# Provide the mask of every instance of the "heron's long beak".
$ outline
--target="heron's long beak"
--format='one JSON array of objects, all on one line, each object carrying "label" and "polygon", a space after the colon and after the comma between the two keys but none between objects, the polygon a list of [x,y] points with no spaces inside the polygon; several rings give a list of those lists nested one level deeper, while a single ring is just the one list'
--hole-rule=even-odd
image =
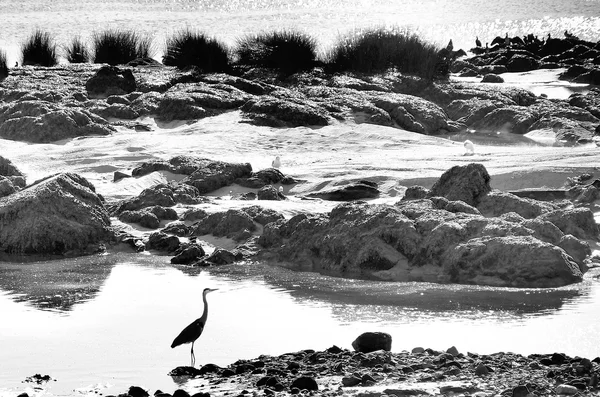
[{"label": "heron's long beak", "polygon": [[211,290],[210,288],[208,292],[211,292],[219,290],[216,288],[211,288]]}]

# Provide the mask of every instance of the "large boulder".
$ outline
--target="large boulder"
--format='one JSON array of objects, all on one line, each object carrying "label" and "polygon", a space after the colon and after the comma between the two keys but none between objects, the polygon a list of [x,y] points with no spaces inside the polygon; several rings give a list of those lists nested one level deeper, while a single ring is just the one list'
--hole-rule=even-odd
[{"label": "large boulder", "polygon": [[115,66],[103,66],[86,82],[85,86],[89,98],[106,98],[112,95],[124,95],[135,91],[136,87],[135,77],[130,69],[120,69]]},{"label": "large boulder", "polygon": [[39,143],[43,143],[82,136],[95,135],[107,135],[115,131],[113,127],[108,124],[106,120],[86,110],[69,107],[62,107],[54,103],[35,100],[25,100],[23,101],[10,102],[0,106],[0,137],[12,140]]},{"label": "large boulder", "polygon": [[455,166],[443,173],[439,180],[434,184],[429,193],[429,197],[439,196],[444,197],[451,201],[460,200],[471,206],[477,206],[483,197],[491,191],[490,183],[490,176],[483,165],[475,163],[471,163],[466,166]]},{"label": "large boulder", "polygon": [[83,254],[97,251],[103,243],[112,240],[113,236],[110,219],[101,199],[96,193],[94,186],[81,176],[70,173],[62,173],[39,181],[24,189],[0,200],[0,251],[16,254]]},{"label": "large boulder", "polygon": [[577,208],[572,208],[564,210],[557,210],[541,215],[539,219],[548,221],[554,224],[565,234],[571,234],[577,238],[598,241],[599,239],[599,229],[594,217],[594,213],[588,208],[581,207]]},{"label": "large boulder", "polygon": [[219,212],[211,214],[199,220],[194,226],[193,234],[199,236],[211,234],[217,237],[226,237],[231,238],[237,241],[247,238],[256,228],[252,217],[242,210],[232,209],[225,212]]}]

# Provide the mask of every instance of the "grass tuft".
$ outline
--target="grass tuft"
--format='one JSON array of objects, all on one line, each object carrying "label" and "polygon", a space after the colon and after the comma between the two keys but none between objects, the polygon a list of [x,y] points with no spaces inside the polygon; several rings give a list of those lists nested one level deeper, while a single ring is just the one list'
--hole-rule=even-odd
[{"label": "grass tuft", "polygon": [[106,30],[102,32],[96,33],[92,36],[93,48],[93,54],[92,58],[94,63],[106,63],[110,65],[122,65],[139,58],[147,58],[153,56],[152,39],[147,37],[143,37],[139,34],[132,31],[110,30]]},{"label": "grass tuft", "polygon": [[56,49],[56,45],[53,38],[49,33],[41,30],[36,30],[21,46],[22,65],[33,65],[50,67],[55,66],[58,62],[58,58]]},{"label": "grass tuft", "polygon": [[256,67],[260,67],[279,70],[283,74],[292,74],[297,72],[311,69],[315,66],[316,56],[316,42],[312,37],[300,32],[288,30],[283,31],[267,32],[247,36],[238,40],[235,51],[238,64]]},{"label": "grass tuft", "polygon": [[90,61],[90,52],[86,46],[79,37],[75,37],[71,42],[69,46],[67,46],[65,50],[66,54],[66,58],[69,63],[86,63]]},{"label": "grass tuft", "polygon": [[395,69],[401,73],[415,75],[430,79],[447,75],[446,59],[435,45],[426,42],[413,33],[396,28],[389,29],[383,28],[374,28],[369,30],[353,32],[339,39],[327,57],[328,69],[333,72],[344,72],[375,73],[385,72],[390,69]]},{"label": "grass tuft", "polygon": [[188,29],[179,32],[167,40],[165,54],[163,58],[163,64],[169,66],[174,66],[181,69],[192,67],[198,68],[201,72],[208,73],[225,72],[230,69],[230,64],[229,51],[225,45],[213,38],[208,37],[206,34]]},{"label": "grass tuft", "polygon": [[9,71],[8,66],[7,55],[5,51],[1,49],[0,50],[0,81],[4,79],[8,76]]}]

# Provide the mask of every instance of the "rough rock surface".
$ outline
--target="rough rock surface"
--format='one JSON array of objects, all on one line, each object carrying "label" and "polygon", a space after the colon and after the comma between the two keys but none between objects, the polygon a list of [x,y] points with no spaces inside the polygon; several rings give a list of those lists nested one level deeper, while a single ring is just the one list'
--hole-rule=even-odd
[{"label": "rough rock surface", "polygon": [[17,254],[82,254],[97,251],[102,244],[114,239],[109,216],[100,197],[96,194],[94,186],[79,175],[68,173],[62,173],[39,181],[14,194],[0,199],[0,251]]},{"label": "rough rock surface", "polygon": [[51,142],[63,139],[92,135],[107,135],[115,131],[104,119],[84,109],[71,108],[63,107],[53,103],[36,100],[26,100],[6,103],[0,106],[0,136],[6,139],[38,143]]},{"label": "rough rock surface", "polygon": [[106,98],[112,95],[123,95],[135,91],[136,87],[135,77],[130,69],[120,69],[115,66],[103,66],[86,82],[85,87],[89,98]]},{"label": "rough rock surface", "polygon": [[471,206],[477,206],[483,196],[491,191],[489,183],[491,178],[483,165],[475,163],[472,163],[466,166],[456,166],[443,173],[439,180],[433,185],[428,195],[430,197],[440,196],[452,201],[460,200]]},{"label": "rough rock surface", "polygon": [[377,187],[376,183],[368,181],[359,181],[357,182],[346,185],[327,188],[319,191],[307,194],[308,197],[319,198],[326,200],[337,201],[348,201],[364,199],[375,198],[379,196],[380,192]]},{"label": "rough rock surface", "polygon": [[133,176],[142,176],[157,171],[167,171],[178,174],[188,175],[188,177],[182,180],[182,183],[192,186],[201,194],[210,192],[231,184],[239,178],[246,178],[252,176],[252,166],[248,163],[230,163],[203,158],[188,156],[178,156],[166,161],[157,161],[144,163],[132,171]]},{"label": "rough rock surface", "polygon": [[352,343],[352,346],[356,352],[369,353],[380,350],[391,351],[392,343],[392,339],[391,335],[386,333],[380,332],[365,332],[357,337]]}]

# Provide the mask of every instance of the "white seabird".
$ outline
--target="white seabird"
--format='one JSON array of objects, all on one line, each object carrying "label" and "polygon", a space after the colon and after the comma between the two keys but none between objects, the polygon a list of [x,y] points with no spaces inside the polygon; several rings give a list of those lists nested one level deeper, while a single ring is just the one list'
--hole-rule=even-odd
[{"label": "white seabird", "polygon": [[274,160],[272,162],[272,167],[275,168],[280,168],[281,166],[281,161],[279,156],[276,156]]},{"label": "white seabird", "polygon": [[465,155],[473,155],[474,153],[474,145],[470,140],[466,140],[464,143],[464,146],[466,151]]}]

